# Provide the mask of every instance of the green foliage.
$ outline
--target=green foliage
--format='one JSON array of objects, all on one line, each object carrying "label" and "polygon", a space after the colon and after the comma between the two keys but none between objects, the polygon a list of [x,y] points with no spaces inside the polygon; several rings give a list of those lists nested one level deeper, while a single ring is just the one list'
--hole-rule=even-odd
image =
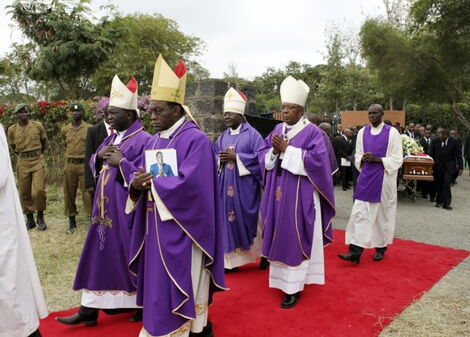
[{"label": "green foliage", "polygon": [[37,81],[55,81],[60,89],[60,97],[75,98],[86,95],[85,89],[89,76],[94,73],[101,63],[107,60],[114,46],[114,41],[122,35],[122,29],[108,24],[105,20],[95,23],[89,14],[88,4],[89,0],[63,1],[54,0],[50,1],[36,0],[26,2],[17,0],[9,8],[12,18],[26,37],[33,43],[37,52],[31,63],[26,65],[26,71],[29,77]]},{"label": "green foliage", "polygon": [[406,101],[413,97],[415,85],[419,77],[416,68],[416,64],[412,41],[406,33],[391,25],[389,22],[377,19],[367,19],[361,28],[360,34],[363,57],[366,59],[371,70],[376,72],[378,81],[386,96],[401,102],[401,109],[406,105]]},{"label": "green foliage", "polygon": [[[455,117],[452,105],[448,103],[428,103],[426,104],[408,104],[406,113],[408,121],[412,121],[416,123],[420,123],[423,125],[432,124],[434,128],[441,126],[450,129],[456,129],[464,132],[462,123]],[[464,114],[465,118],[470,119],[470,104],[466,103],[459,103],[459,108]]]},{"label": "green foliage", "polygon": [[180,31],[177,23],[158,14],[134,14],[121,17],[116,17],[106,25],[113,31],[125,30],[122,38],[115,40],[116,46],[108,60],[100,65],[96,73],[93,77],[93,85],[98,95],[108,95],[113,76],[117,73],[124,82],[133,75],[139,81],[139,93],[149,93],[151,88],[153,73],[156,60],[161,52],[166,60],[170,65],[176,65],[178,59],[182,59],[186,62],[191,79],[200,79],[208,77],[208,72],[191,58],[199,55],[203,47],[203,41],[199,38],[187,35]]},{"label": "green foliage", "polygon": [[[68,108],[70,102],[64,101],[54,101],[52,102],[40,101],[29,105],[32,120],[37,120],[41,122],[45,128],[48,139],[47,148],[45,155],[47,169],[47,178],[49,182],[55,182],[60,183],[62,179],[64,163],[64,146],[60,131],[62,127],[70,122],[70,114]],[[16,116],[12,112],[15,106],[4,104],[0,106],[0,123],[2,123],[5,129],[17,122]],[[93,110],[95,107],[92,102],[84,102],[85,110],[85,114],[84,119],[89,123],[93,123]]]},{"label": "green foliage", "polygon": [[449,104],[455,116],[466,128],[470,129],[470,123],[461,103],[470,103],[470,7],[467,0],[418,0],[413,3],[408,19],[410,23],[404,28],[396,28],[388,22],[377,19],[368,19],[361,28],[361,40],[364,56],[367,60],[369,65],[378,75],[382,82],[386,95],[402,99],[404,103],[408,101],[426,103]]}]

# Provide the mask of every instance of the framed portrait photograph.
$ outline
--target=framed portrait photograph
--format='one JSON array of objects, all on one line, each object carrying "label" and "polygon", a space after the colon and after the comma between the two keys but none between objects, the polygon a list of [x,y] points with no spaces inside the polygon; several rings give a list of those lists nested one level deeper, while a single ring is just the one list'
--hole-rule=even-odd
[{"label": "framed portrait photograph", "polygon": [[162,177],[169,177],[178,175],[178,169],[177,160],[176,149],[154,149],[150,150],[145,150],[145,166],[146,172],[151,173],[155,177],[159,178]]}]

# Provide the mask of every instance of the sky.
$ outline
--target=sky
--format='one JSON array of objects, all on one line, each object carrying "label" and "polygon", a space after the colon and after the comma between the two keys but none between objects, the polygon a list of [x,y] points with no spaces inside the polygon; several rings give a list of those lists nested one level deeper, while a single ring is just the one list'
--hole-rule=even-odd
[{"label": "sky", "polygon": [[[92,7],[98,16],[100,5],[111,3],[115,5],[122,14],[135,13],[158,13],[177,22],[181,31],[186,34],[199,37],[205,42],[206,48],[197,60],[201,65],[210,71],[211,77],[223,77],[224,72],[228,72],[229,64],[234,65],[240,77],[250,79],[260,75],[269,67],[284,68],[290,60],[313,65],[323,63],[325,58],[326,30],[334,24],[344,31],[358,32],[363,21],[369,16],[376,16],[384,13],[383,0],[239,0],[235,1],[217,0],[131,0],[92,0]],[[4,56],[12,42],[25,42],[21,34],[12,24],[4,7],[10,4],[13,0],[0,0],[0,56]]]}]

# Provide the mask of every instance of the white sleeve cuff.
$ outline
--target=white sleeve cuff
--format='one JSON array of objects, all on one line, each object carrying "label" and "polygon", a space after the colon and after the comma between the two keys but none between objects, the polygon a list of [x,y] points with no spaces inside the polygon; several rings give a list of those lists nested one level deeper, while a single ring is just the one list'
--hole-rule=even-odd
[{"label": "white sleeve cuff", "polygon": [[281,167],[289,171],[293,174],[297,175],[308,176],[304,166],[304,162],[302,156],[302,149],[291,146],[287,146],[282,162]]},{"label": "white sleeve cuff", "polygon": [[240,159],[237,153],[236,158],[237,167],[239,172],[239,176],[246,176],[251,174],[249,170],[245,167],[243,163]]},{"label": "white sleeve cuff", "polygon": [[154,197],[154,201],[158,212],[162,221],[164,221],[173,220],[174,218],[171,213],[167,208],[158,194],[152,182],[151,188],[153,197]]},{"label": "white sleeve cuff", "polygon": [[277,157],[278,157],[278,155],[274,155],[273,152],[273,148],[271,148],[265,155],[265,166],[266,170],[270,170],[274,169]]}]

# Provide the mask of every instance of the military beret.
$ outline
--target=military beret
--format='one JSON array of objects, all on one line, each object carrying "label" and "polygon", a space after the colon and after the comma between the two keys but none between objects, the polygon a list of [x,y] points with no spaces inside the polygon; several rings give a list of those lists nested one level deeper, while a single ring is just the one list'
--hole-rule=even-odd
[{"label": "military beret", "polygon": [[84,111],[84,105],[80,102],[72,102],[69,107],[70,111],[75,111],[79,110]]},{"label": "military beret", "polygon": [[24,103],[21,103],[17,105],[16,106],[13,111],[14,115],[15,114],[28,107],[28,105]]}]

